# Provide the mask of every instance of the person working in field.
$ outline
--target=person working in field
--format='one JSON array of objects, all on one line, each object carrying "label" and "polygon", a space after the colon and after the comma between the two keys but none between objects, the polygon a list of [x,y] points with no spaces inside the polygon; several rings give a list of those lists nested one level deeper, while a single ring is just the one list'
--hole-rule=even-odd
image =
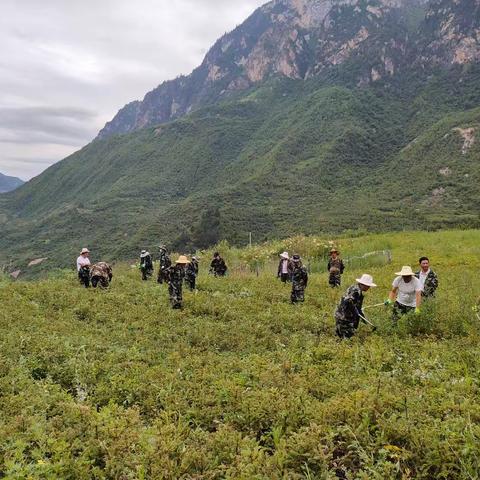
[{"label": "person working in field", "polygon": [[81,284],[85,286],[85,288],[89,288],[90,284],[90,267],[91,263],[89,257],[90,251],[86,248],[82,248],[80,255],[77,259],[77,267],[78,277]]},{"label": "person working in field", "polygon": [[365,274],[360,278],[355,280],[357,283],[348,288],[345,294],[342,298],[335,312],[336,332],[337,336],[343,339],[354,337],[355,332],[358,328],[361,317],[365,317],[362,308],[363,306],[364,294],[372,287],[378,286],[373,282],[373,276]]},{"label": "person working in field", "polygon": [[199,269],[199,263],[197,257],[193,256],[191,260],[187,265],[185,269],[185,282],[188,287],[191,291],[194,291],[196,287],[196,279],[198,275]]},{"label": "person working in field", "polygon": [[142,276],[142,280],[144,281],[148,280],[149,277],[151,277],[154,271],[154,268],[151,254],[146,250],[142,250],[140,256],[140,269]]},{"label": "person working in field", "polygon": [[277,278],[281,279],[282,283],[286,283],[291,280],[292,266],[290,261],[288,252],[283,252],[280,256],[279,266],[278,267]]},{"label": "person working in field", "polygon": [[172,263],[166,246],[164,245],[160,245],[159,250],[160,250],[159,257],[159,268],[157,280],[158,284],[162,284],[167,281],[167,270],[171,267]]},{"label": "person working in field", "polygon": [[98,284],[102,288],[108,288],[112,280],[113,276],[113,272],[111,267],[108,263],[104,262],[98,262],[91,266],[90,273],[90,280],[93,288],[96,288]]},{"label": "person working in field", "polygon": [[388,298],[385,302],[386,305],[393,305],[393,320],[397,321],[400,315],[404,315],[412,311],[419,313],[422,300],[422,293],[423,289],[420,280],[416,278],[410,266],[403,266],[401,271],[396,273],[397,276],[393,282],[391,291]]},{"label": "person working in field", "polygon": [[210,266],[210,273],[214,275],[216,278],[217,276],[224,277],[226,274],[228,269],[226,264],[224,260],[217,251],[216,253],[215,251],[213,259]]},{"label": "person working in field", "polygon": [[420,270],[414,275],[420,280],[423,288],[422,295],[423,298],[430,298],[435,296],[435,293],[438,287],[438,279],[437,275],[430,267],[430,263],[429,258],[424,256],[419,259]]},{"label": "person working in field", "polygon": [[307,270],[303,265],[301,259],[299,255],[293,255],[291,263],[292,273],[292,280],[291,303],[296,304],[300,302],[304,302],[304,298],[305,290],[308,284],[308,274]]},{"label": "person working in field", "polygon": [[340,257],[340,252],[335,248],[330,251],[330,258],[327,266],[329,273],[329,285],[333,288],[339,287],[341,284],[341,276],[344,271],[344,264]]},{"label": "person working in field", "polygon": [[181,255],[177,260],[174,265],[170,266],[165,272],[168,284],[170,302],[173,309],[181,309],[183,305],[183,284],[185,277],[185,271],[186,265],[190,262],[186,256]]}]

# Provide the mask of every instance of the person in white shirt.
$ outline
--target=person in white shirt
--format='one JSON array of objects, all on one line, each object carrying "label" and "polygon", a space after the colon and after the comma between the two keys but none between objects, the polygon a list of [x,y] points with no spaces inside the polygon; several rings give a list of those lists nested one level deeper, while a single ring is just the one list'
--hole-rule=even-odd
[{"label": "person in white shirt", "polygon": [[283,252],[280,256],[280,261],[279,263],[277,277],[280,278],[283,283],[285,283],[290,280],[291,276],[291,268],[289,256],[288,252]]},{"label": "person in white shirt", "polygon": [[422,300],[422,293],[423,287],[419,279],[415,277],[415,275],[410,266],[403,266],[401,272],[396,273],[397,276],[393,282],[391,291],[388,298],[385,302],[386,305],[393,305],[393,317],[394,321],[398,320],[399,316],[409,313],[411,311],[415,311],[415,313],[419,313]]},{"label": "person in white shirt", "polygon": [[80,255],[77,259],[77,267],[78,277],[81,284],[85,286],[85,288],[89,288],[90,284],[90,267],[91,263],[89,257],[90,252],[87,248],[83,248]]}]

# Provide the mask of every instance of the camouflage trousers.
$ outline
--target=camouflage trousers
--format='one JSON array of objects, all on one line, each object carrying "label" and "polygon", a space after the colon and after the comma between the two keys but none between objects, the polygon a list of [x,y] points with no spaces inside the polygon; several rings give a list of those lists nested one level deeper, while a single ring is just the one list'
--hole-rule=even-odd
[{"label": "camouflage trousers", "polygon": [[354,337],[355,331],[358,327],[358,322],[351,318],[348,318],[342,315],[337,314],[335,315],[336,327],[336,335],[342,339]]},{"label": "camouflage trousers", "polygon": [[393,322],[397,322],[401,316],[408,314],[410,312],[415,310],[415,307],[408,306],[398,303],[400,302],[395,302],[393,309],[392,318]]},{"label": "camouflage trousers", "polygon": [[91,283],[93,288],[97,288],[97,285],[104,289],[109,287],[109,279],[108,277],[98,276],[93,276],[91,279]]},{"label": "camouflage trousers", "polygon": [[330,272],[329,277],[329,285],[333,288],[342,286],[341,285],[341,276],[340,272]]},{"label": "camouflage trousers", "polygon": [[170,282],[168,287],[170,302],[173,309],[178,309],[182,308],[182,300],[183,302],[182,293],[182,285],[175,284]]},{"label": "camouflage trousers", "polygon": [[291,303],[293,304],[301,302],[304,302],[305,287],[299,287],[294,285],[292,288],[291,297]]},{"label": "camouflage trousers", "polygon": [[195,290],[196,286],[196,277],[194,276],[186,276],[185,279],[185,283],[190,290],[193,291]]},{"label": "camouflage trousers", "polygon": [[152,276],[153,272],[154,271],[150,268],[146,268],[142,267],[140,268],[142,276],[142,280],[146,281],[150,277]]},{"label": "camouflage trousers", "polygon": [[158,273],[157,282],[160,284],[167,283],[168,281],[166,270],[160,269]]}]

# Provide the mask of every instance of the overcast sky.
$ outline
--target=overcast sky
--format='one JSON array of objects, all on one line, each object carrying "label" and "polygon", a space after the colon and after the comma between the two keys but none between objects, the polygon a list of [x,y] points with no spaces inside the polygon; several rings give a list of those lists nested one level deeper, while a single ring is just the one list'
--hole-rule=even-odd
[{"label": "overcast sky", "polygon": [[92,140],[107,121],[111,119],[120,108],[130,101],[143,98],[146,93],[163,81],[191,71],[200,64],[206,52],[216,39],[239,24],[266,0],[44,0],[0,0],[0,42],[2,53],[0,57],[0,172],[26,179],[38,174],[50,165],[72,153]]}]

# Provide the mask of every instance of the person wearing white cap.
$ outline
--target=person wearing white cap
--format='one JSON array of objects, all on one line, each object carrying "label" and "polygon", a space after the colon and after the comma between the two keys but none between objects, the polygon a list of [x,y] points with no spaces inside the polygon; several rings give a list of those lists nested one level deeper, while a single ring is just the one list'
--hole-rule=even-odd
[{"label": "person wearing white cap", "polygon": [[282,252],[284,253],[280,254],[280,259],[278,269],[277,278],[280,278],[283,283],[287,283],[291,278],[291,263],[290,261],[288,252]]},{"label": "person wearing white cap", "polygon": [[401,271],[396,273],[397,277],[394,279],[389,297],[385,302],[386,305],[393,305],[393,320],[397,321],[400,315],[404,315],[412,311],[419,313],[422,300],[422,295],[423,287],[419,279],[415,277],[415,274],[410,266],[403,266]]},{"label": "person wearing white cap", "polygon": [[140,258],[140,268],[142,275],[142,280],[144,281],[148,280],[148,278],[152,276],[154,270],[152,258],[151,254],[146,250],[145,249],[141,251]]},{"label": "person wearing white cap", "polygon": [[372,287],[378,286],[373,281],[373,277],[368,274],[363,274],[360,278],[356,279],[357,283],[348,288],[345,294],[342,298],[335,312],[336,330],[336,335],[343,339],[353,337],[361,319],[364,315],[362,310],[364,297],[364,293],[368,291]]},{"label": "person wearing white cap", "polygon": [[90,252],[87,248],[83,248],[81,251],[76,263],[77,267],[78,277],[81,284],[85,286],[85,288],[89,288],[90,284],[90,267],[91,263],[89,257]]}]

